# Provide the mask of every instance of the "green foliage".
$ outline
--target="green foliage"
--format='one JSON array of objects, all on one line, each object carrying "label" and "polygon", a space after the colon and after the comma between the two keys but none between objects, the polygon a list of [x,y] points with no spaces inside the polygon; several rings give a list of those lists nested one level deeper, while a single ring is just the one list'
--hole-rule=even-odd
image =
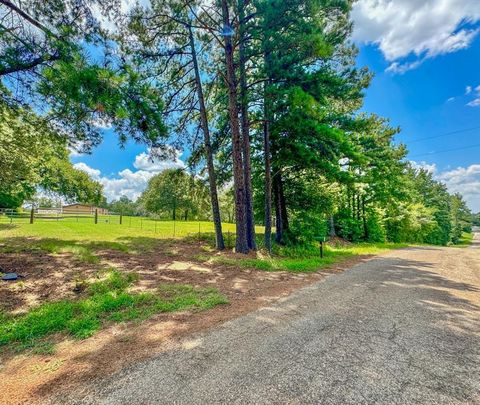
[{"label": "green foliage", "polygon": [[324,216],[320,214],[316,214],[311,211],[304,211],[294,216],[291,221],[286,238],[287,243],[293,245],[305,245],[310,243],[315,240],[326,238],[328,234],[328,227],[327,222]]},{"label": "green foliage", "polygon": [[10,17],[3,21],[0,33],[0,100],[16,107],[28,105],[41,114],[42,123],[68,140],[71,146],[88,151],[102,140],[102,126],[112,126],[122,145],[129,138],[146,144],[152,148],[162,146],[167,133],[162,117],[163,104],[158,87],[140,73],[140,69],[125,58],[118,58],[118,47],[106,30],[102,30],[99,22],[119,15],[120,3],[114,0],[33,0],[26,4],[19,2],[3,2],[1,13]]},{"label": "green foliage", "polygon": [[42,120],[30,110],[10,107],[4,103],[0,102],[0,208],[12,208],[19,207],[26,200],[32,198],[38,188],[54,193],[63,197],[67,200],[96,203],[102,199],[102,187],[98,182],[94,181],[84,172],[74,168],[69,160],[65,141],[52,132],[49,127],[44,125]]},{"label": "green foliage", "polygon": [[167,218],[188,220],[191,217],[204,218],[209,216],[209,197],[208,190],[202,182],[189,175],[182,169],[169,169],[151,178],[146,189],[140,198],[142,204],[148,212],[156,214]]},{"label": "green foliage", "polygon": [[125,216],[131,216],[140,215],[142,212],[142,207],[138,201],[131,201],[127,196],[122,196],[117,200],[115,200],[108,204],[107,208],[108,208],[110,212],[124,215]]}]

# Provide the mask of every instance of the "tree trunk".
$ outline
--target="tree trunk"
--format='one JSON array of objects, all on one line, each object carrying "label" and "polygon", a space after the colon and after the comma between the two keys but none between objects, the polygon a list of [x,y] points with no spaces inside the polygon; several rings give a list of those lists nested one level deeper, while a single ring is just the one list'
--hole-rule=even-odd
[{"label": "tree trunk", "polygon": [[362,213],[363,221],[364,235],[364,239],[367,241],[369,237],[368,230],[366,215],[365,200],[365,196],[362,196]]},{"label": "tree trunk", "polygon": [[357,212],[357,220],[360,221],[361,217],[361,213],[360,200],[360,196],[361,195],[357,194],[357,200],[356,204]]},{"label": "tree trunk", "polygon": [[252,195],[251,172],[250,145],[250,137],[249,132],[250,128],[248,110],[247,78],[245,65],[246,61],[245,48],[245,41],[244,18],[245,14],[244,5],[244,0],[238,0],[239,30],[239,63],[240,85],[240,98],[239,103],[241,120],[242,142],[245,190],[245,201],[247,232],[247,241],[249,249],[256,250],[255,229]]},{"label": "tree trunk", "polygon": [[207,166],[209,181],[209,187],[213,219],[215,231],[216,243],[216,248],[219,250],[223,250],[225,246],[222,230],[221,215],[219,205],[215,171],[214,164],[207,113],[205,103],[202,83],[199,68],[193,34],[191,26],[188,26],[189,32],[189,37],[192,59],[194,67],[196,87],[200,110],[201,125],[204,136],[204,141],[205,155]]},{"label": "tree trunk", "polygon": [[284,235],[287,230],[289,226],[284,194],[282,181],[280,173],[278,170],[275,170],[275,174],[273,176],[273,188],[275,200],[276,224],[276,235],[275,239],[278,244],[284,244]]},{"label": "tree trunk", "polygon": [[[236,251],[239,253],[249,253],[247,238],[246,205],[245,194],[245,187],[244,168],[242,156],[242,147],[239,122],[238,108],[237,104],[238,100],[236,84],[233,46],[231,37],[227,35],[224,38],[226,73],[226,83],[228,90],[228,102],[229,118],[232,136],[233,175],[234,179],[235,203],[236,231]],[[230,27],[229,13],[227,1],[221,0],[222,9],[223,23],[226,28]]]},{"label": "tree trunk", "polygon": [[330,227],[329,234],[330,238],[333,238],[337,236],[336,233],[335,229],[334,216],[332,215],[330,215],[329,222],[330,223]]},{"label": "tree trunk", "polygon": [[264,149],[265,171],[265,243],[265,247],[268,252],[271,253],[272,247],[271,243],[272,223],[272,191],[271,168],[270,145],[270,112],[267,88],[268,84],[265,84],[264,99]]},{"label": "tree trunk", "polygon": [[352,219],[355,219],[356,213],[356,208],[355,203],[356,199],[355,195],[355,191],[352,191]]}]

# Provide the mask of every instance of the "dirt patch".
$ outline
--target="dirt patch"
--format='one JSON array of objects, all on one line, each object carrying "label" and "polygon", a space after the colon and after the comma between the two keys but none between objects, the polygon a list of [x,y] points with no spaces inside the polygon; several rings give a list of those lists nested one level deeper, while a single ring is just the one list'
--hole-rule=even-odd
[{"label": "dirt patch", "polygon": [[[135,272],[141,277],[135,286],[136,290],[153,290],[163,283],[188,284],[201,287],[215,286],[229,299],[230,303],[207,311],[188,311],[158,315],[143,323],[134,322],[110,325],[91,338],[81,341],[65,340],[65,336],[57,336],[56,354],[48,356],[6,353],[0,356],[0,379],[2,383],[2,403],[10,404],[25,403],[41,403],[54,392],[61,392],[110,374],[130,364],[175,347],[187,347],[196,343],[187,337],[194,333],[202,331],[249,312],[288,295],[295,290],[323,278],[329,273],[341,271],[369,257],[357,257],[312,274],[271,273],[253,269],[239,268],[233,265],[221,265],[196,258],[220,254],[209,251],[206,245],[173,241],[161,241],[150,252],[135,254],[110,250],[104,250],[97,253],[101,259],[99,264],[91,265],[76,261],[67,254],[51,255],[39,252],[25,254],[21,253],[3,254],[0,258],[0,268],[17,271],[25,276],[23,283],[0,284],[0,308],[10,313],[21,312],[34,305],[47,301],[76,297],[83,292],[74,290],[78,280],[95,276],[101,266],[113,266],[122,271]],[[220,253],[231,259],[240,258],[232,253]]]}]

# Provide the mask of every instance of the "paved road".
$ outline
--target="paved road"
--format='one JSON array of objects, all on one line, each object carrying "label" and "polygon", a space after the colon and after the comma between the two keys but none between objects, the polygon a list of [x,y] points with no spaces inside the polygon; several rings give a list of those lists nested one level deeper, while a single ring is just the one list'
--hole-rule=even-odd
[{"label": "paved road", "polygon": [[[69,399],[70,403],[93,404],[307,404],[480,404],[480,249],[411,248],[392,252],[300,291],[276,304],[225,324],[220,328],[195,337],[181,349],[165,353],[153,359],[122,371],[111,378],[86,388],[85,392]],[[480,246],[480,238],[477,234],[476,248]],[[59,402],[64,403],[68,400],[64,397]]]}]

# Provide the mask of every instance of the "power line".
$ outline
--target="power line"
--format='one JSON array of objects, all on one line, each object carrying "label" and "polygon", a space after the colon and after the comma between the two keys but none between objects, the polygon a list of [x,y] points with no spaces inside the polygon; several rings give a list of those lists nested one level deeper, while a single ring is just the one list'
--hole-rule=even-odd
[{"label": "power line", "polygon": [[410,158],[423,157],[421,156],[433,155],[437,154],[450,152],[455,151],[471,149],[475,148],[480,147],[480,144],[475,144],[477,145],[473,145],[462,147],[448,149],[421,154],[410,156]]},{"label": "power line", "polygon": [[441,134],[412,140],[410,141],[405,141],[406,145],[410,144],[420,142],[425,140],[436,139],[438,138],[461,133],[473,131],[479,129],[480,129],[480,125],[475,127],[453,131]]}]

